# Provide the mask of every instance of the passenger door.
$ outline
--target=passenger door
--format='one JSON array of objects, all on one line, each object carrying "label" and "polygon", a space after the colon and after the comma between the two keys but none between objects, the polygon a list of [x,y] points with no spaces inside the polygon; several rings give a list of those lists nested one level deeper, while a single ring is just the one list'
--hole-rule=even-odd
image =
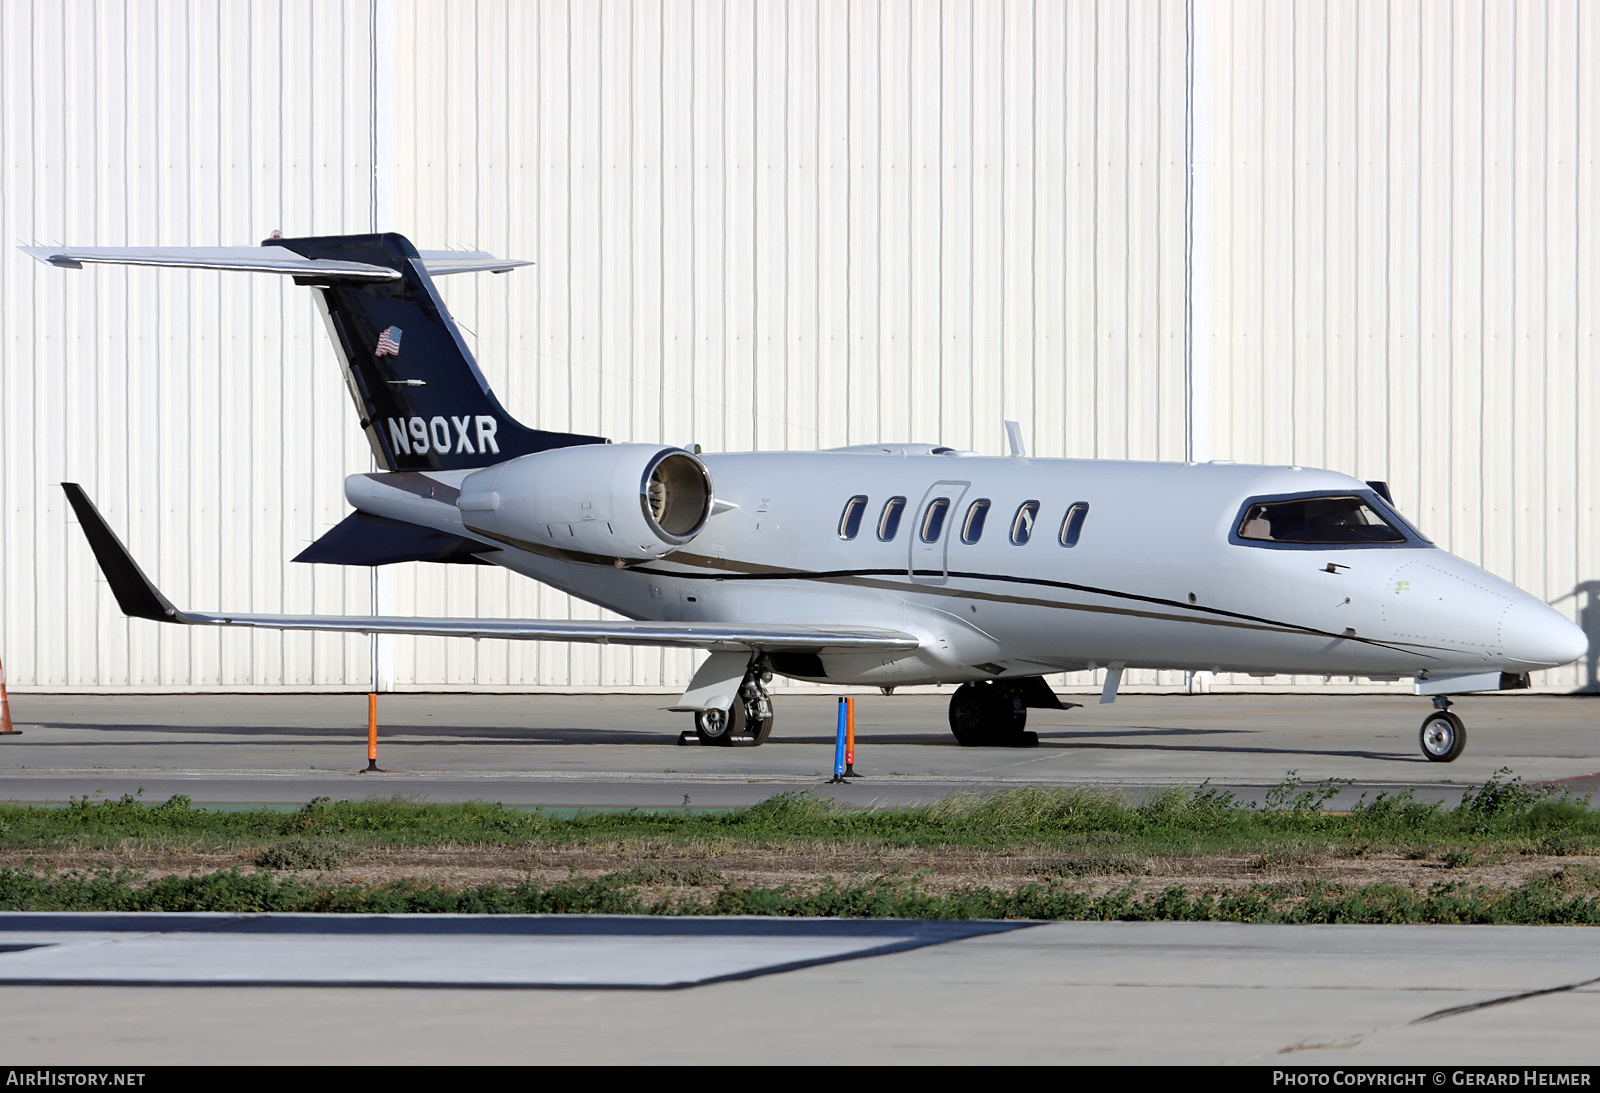
[{"label": "passenger door", "polygon": [[[970,485],[968,482],[942,481],[934,484],[923,496],[910,521],[908,573],[913,583],[942,584],[948,580],[948,554],[950,538],[963,517],[961,502]],[[937,531],[930,526],[930,513],[941,500],[945,502],[941,514],[936,516]]]}]

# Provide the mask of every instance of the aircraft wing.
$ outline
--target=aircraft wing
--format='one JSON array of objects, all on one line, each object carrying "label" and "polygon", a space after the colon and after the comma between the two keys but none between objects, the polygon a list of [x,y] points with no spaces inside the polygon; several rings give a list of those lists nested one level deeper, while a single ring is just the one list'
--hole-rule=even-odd
[{"label": "aircraft wing", "polygon": [[185,611],[174,606],[150,581],[77,483],[61,484],[118,603],[126,615],[169,623],[277,629],[579,642],[584,643],[684,647],[712,650],[807,651],[912,650],[921,643],[915,636],[898,631],[867,627],[720,623],[355,616],[220,614]]},{"label": "aircraft wing", "polygon": [[[66,268],[80,268],[85,264],[109,264],[272,273],[308,277],[336,277],[342,280],[373,281],[399,280],[402,275],[397,270],[361,262],[306,258],[281,246],[201,247],[61,247],[31,246],[20,248],[40,262]],[[532,262],[500,259],[481,251],[418,251],[420,262],[431,276],[467,272],[503,272]]]}]

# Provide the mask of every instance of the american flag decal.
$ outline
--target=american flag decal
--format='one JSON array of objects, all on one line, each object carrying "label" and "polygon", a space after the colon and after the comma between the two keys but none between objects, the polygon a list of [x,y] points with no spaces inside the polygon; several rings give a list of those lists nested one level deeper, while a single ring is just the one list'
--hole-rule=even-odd
[{"label": "american flag decal", "polygon": [[376,346],[374,356],[388,355],[397,356],[400,348],[402,332],[398,326],[390,326],[381,333]]}]

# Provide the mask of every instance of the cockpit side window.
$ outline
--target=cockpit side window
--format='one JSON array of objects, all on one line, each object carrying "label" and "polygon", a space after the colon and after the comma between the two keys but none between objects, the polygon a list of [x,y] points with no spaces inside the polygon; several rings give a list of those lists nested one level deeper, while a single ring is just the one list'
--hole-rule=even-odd
[{"label": "cockpit side window", "polygon": [[1385,517],[1372,499],[1356,494],[1254,500],[1246,503],[1234,530],[1235,540],[1245,544],[1273,544],[1291,546],[1363,546],[1408,545],[1411,541],[1404,530]]}]

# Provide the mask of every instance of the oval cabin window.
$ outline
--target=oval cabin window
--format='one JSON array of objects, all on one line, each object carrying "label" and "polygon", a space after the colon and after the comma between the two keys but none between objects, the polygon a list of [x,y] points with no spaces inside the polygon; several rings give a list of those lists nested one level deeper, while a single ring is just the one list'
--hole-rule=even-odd
[{"label": "oval cabin window", "polygon": [[893,540],[897,535],[901,519],[906,503],[906,498],[902,496],[896,496],[888,500],[885,504],[880,517],[877,534],[880,541],[888,542]]},{"label": "oval cabin window", "polygon": [[1023,545],[1027,543],[1032,535],[1040,504],[1037,500],[1029,500],[1019,507],[1013,519],[1010,535],[1010,541],[1015,545]]},{"label": "oval cabin window", "polygon": [[838,534],[842,540],[852,540],[858,535],[867,503],[867,497],[863,495],[858,495],[848,499],[841,515]]},{"label": "oval cabin window", "polygon": [[1086,502],[1078,502],[1069,507],[1062,523],[1059,538],[1062,545],[1066,547],[1075,547],[1078,543],[1082,529],[1089,507]]},{"label": "oval cabin window", "polygon": [[970,507],[963,524],[962,535],[962,542],[970,545],[978,542],[982,534],[987,514],[991,504],[990,500],[985,498],[974,501]]}]

